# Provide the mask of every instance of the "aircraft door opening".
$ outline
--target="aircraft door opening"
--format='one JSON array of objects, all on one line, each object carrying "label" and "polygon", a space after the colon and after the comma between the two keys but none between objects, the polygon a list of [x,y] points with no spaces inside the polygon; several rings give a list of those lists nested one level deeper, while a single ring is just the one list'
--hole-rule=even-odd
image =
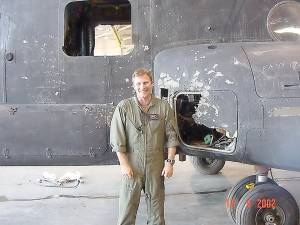
[{"label": "aircraft door opening", "polygon": [[179,133],[182,144],[197,150],[204,150],[230,152],[234,151],[237,135],[237,102],[235,94],[230,91],[222,91],[212,90],[208,92],[180,92],[175,95],[174,107]]},{"label": "aircraft door opening", "polygon": [[[248,119],[252,117],[258,118],[260,111],[255,108],[250,112],[247,108],[249,104],[257,104],[254,100],[250,99],[250,95],[256,97],[253,86],[253,77],[248,59],[240,45],[232,45],[224,44],[217,46],[206,44],[200,44],[168,49],[161,52],[156,56],[154,61],[155,89],[155,94],[171,103],[175,111],[180,137],[182,144],[180,148],[182,152],[188,155],[223,159],[239,157],[244,145],[245,139],[245,129],[239,129],[246,126],[257,127],[261,119],[256,119],[254,123]],[[244,121],[242,127],[239,121]]]}]

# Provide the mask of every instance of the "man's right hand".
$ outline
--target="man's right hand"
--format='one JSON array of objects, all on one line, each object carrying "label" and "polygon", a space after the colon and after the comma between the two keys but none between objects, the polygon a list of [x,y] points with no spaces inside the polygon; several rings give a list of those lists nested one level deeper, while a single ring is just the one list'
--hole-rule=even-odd
[{"label": "man's right hand", "polygon": [[133,177],[133,171],[129,165],[121,165],[121,171],[122,175],[128,177],[130,179],[134,178]]}]

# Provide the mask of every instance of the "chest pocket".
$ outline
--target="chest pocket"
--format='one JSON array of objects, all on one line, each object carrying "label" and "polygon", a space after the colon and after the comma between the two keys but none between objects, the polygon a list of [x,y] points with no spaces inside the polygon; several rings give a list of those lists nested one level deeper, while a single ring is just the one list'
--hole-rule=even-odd
[{"label": "chest pocket", "polygon": [[157,132],[162,131],[160,132],[164,133],[164,118],[158,114],[147,114],[147,118],[151,132]]},{"label": "chest pocket", "polygon": [[130,151],[135,151],[135,150],[140,148],[141,138],[142,131],[141,126],[138,122],[137,120],[130,116],[127,116],[126,119],[126,130],[127,144],[127,148],[130,149],[132,150]]}]

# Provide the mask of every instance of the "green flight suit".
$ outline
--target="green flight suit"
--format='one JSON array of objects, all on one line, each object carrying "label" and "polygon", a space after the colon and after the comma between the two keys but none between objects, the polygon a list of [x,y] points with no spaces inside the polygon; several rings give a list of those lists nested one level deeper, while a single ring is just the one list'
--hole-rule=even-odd
[{"label": "green flight suit", "polygon": [[126,152],[129,162],[134,174],[134,179],[122,177],[119,206],[119,216],[118,225],[134,225],[141,195],[141,190],[144,190],[146,200],[148,217],[147,224],[154,225],[165,225],[164,216],[164,201],[165,197],[164,188],[164,179],[161,175],[164,165],[164,147],[174,147],[178,145],[177,133],[174,113],[169,104],[165,101],[152,96],[147,113],[144,112],[139,105],[136,97],[126,99],[120,102],[116,108],[111,123],[110,140],[113,151],[118,152]]}]

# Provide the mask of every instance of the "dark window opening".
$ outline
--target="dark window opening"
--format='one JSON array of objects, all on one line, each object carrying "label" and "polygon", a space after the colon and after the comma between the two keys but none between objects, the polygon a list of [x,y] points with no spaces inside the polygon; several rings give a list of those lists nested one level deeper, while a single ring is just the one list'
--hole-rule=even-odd
[{"label": "dark window opening", "polygon": [[67,5],[65,11],[64,38],[64,44],[63,49],[66,54],[70,56],[84,56],[125,55],[132,51],[133,47],[132,40],[131,13],[131,6],[129,1],[125,0],[92,0],[88,1],[71,2]]}]

